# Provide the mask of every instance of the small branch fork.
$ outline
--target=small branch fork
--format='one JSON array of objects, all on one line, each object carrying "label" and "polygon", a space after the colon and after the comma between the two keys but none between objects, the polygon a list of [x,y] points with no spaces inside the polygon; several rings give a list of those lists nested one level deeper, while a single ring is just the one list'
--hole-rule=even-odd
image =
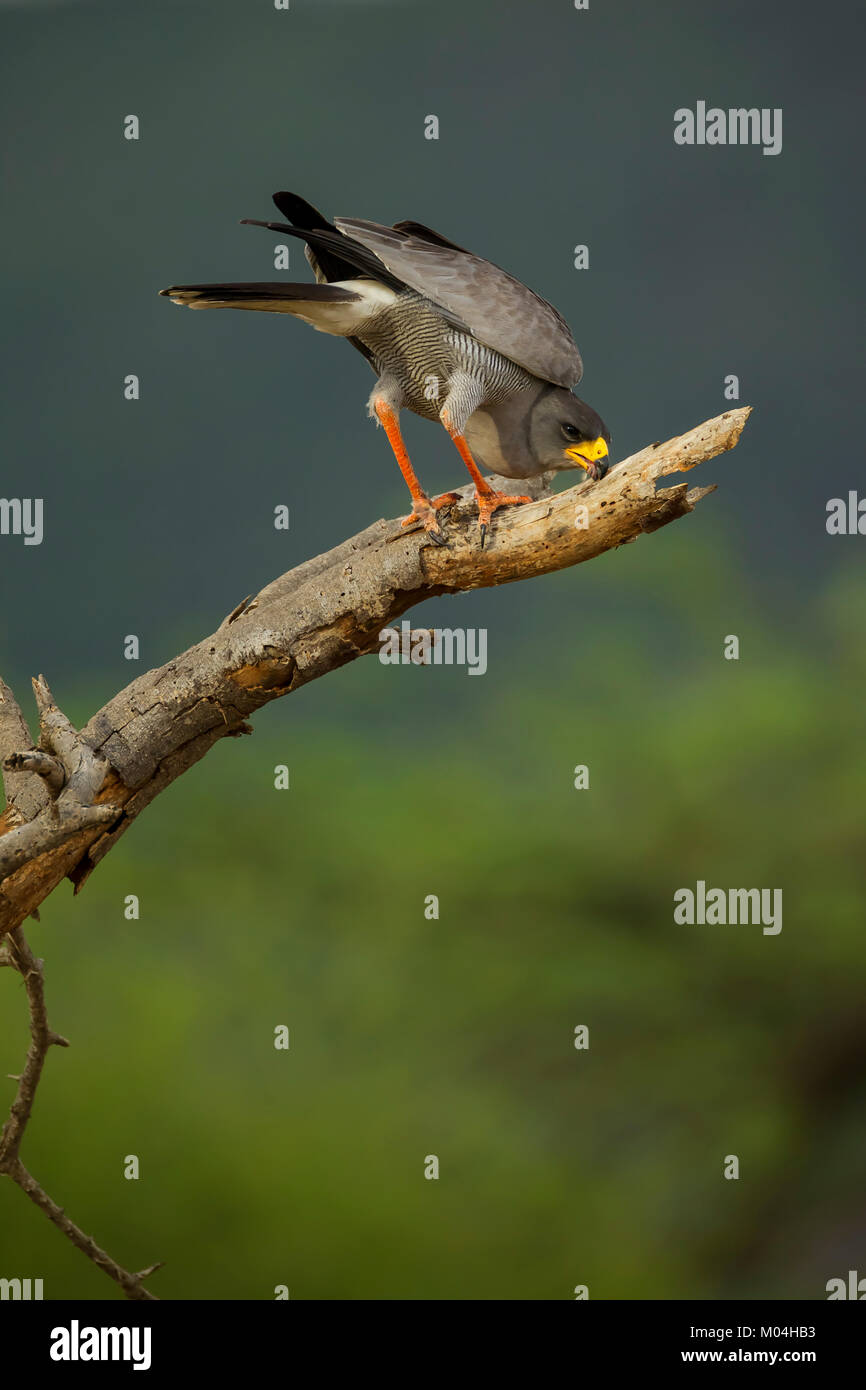
[{"label": "small branch fork", "polygon": [[[35,774],[41,782],[37,814],[0,836],[0,881],[36,857],[62,844],[77,832],[108,824],[120,814],[115,806],[94,804],[94,799],[104,783],[109,767],[107,760],[84,741],[55,703],[44,677],[40,676],[32,682],[40,719],[40,749],[28,747],[7,754],[2,763],[5,772],[15,774]],[[1,695],[8,722],[12,725],[10,705],[14,698],[4,682]],[[11,804],[19,785],[16,777],[10,793]]]}]

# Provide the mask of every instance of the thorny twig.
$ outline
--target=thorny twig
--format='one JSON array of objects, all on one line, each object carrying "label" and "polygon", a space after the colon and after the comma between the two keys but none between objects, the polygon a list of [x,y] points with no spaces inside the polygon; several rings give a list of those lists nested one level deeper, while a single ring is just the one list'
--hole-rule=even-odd
[{"label": "thorny twig", "polygon": [[130,1273],[121,1266],[88,1235],[79,1228],[51,1198],[23,1164],[19,1156],[22,1141],[33,1107],[48,1050],[52,1046],[69,1047],[68,1041],[49,1026],[45,1001],[43,962],[35,957],[20,928],[6,936],[0,947],[0,965],[11,967],[21,975],[28,1000],[31,1038],[24,1069],[16,1079],[18,1083],[8,1119],[0,1133],[0,1174],[11,1178],[79,1250],[119,1285],[129,1300],[158,1301],[143,1285],[143,1280],[161,1266],[154,1265],[138,1273]]}]

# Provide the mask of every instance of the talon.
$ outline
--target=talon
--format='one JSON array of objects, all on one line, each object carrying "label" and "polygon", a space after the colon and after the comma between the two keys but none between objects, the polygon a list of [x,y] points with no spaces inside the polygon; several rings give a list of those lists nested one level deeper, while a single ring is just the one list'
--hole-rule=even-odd
[{"label": "talon", "polygon": [[528,504],[533,500],[529,497],[524,495],[513,495],[495,491],[490,487],[483,492],[476,490],[476,499],[479,509],[479,527],[482,533],[481,546],[483,550],[488,530],[493,513],[499,508],[504,506]]},{"label": "talon", "polygon": [[447,494],[432,500],[423,495],[415,499],[412,512],[401,521],[401,526],[406,527],[420,521],[433,542],[444,546],[447,542],[438,521],[437,512],[441,507],[447,505],[450,498],[455,498],[456,494]]}]

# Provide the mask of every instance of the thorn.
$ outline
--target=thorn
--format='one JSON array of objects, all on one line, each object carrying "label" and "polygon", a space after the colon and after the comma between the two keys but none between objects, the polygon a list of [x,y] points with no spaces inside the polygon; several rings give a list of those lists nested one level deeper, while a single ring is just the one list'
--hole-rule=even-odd
[{"label": "thorn", "polygon": [[142,1281],[160,1269],[164,1267],[165,1262],[159,1261],[147,1267],[133,1276],[137,1280]]}]

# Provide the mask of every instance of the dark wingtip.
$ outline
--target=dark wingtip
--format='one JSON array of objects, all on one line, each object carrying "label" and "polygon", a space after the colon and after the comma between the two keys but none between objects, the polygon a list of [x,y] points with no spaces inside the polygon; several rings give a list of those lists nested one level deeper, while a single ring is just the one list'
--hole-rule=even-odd
[{"label": "dark wingtip", "polygon": [[254,219],[241,219],[238,225],[250,225],[275,231],[292,233],[296,230],[287,224],[269,221],[265,221]]},{"label": "dark wingtip", "polygon": [[272,199],[279,212],[298,228],[328,230],[333,230],[333,226],[321,212],[300,195],[286,190],[273,193]]}]

